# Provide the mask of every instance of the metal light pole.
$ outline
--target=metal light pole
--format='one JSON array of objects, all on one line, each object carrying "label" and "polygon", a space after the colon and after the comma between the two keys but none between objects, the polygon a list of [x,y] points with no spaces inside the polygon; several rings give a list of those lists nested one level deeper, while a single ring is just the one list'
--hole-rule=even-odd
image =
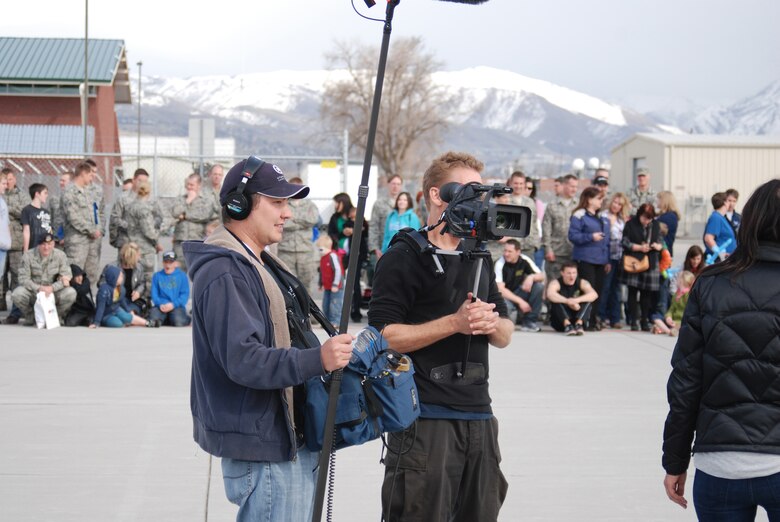
[{"label": "metal light pole", "polygon": [[88,67],[88,0],[85,0],[85,26],[84,49],[84,86],[82,110],[83,136],[83,150],[85,158],[88,154],[88,98],[89,94]]},{"label": "metal light pole", "polygon": [[137,64],[139,73],[138,80],[138,106],[137,113],[138,111],[137,122],[137,144],[138,166],[140,169],[141,142],[141,113],[142,93],[141,89],[142,81],[142,68],[143,62],[138,60]]}]

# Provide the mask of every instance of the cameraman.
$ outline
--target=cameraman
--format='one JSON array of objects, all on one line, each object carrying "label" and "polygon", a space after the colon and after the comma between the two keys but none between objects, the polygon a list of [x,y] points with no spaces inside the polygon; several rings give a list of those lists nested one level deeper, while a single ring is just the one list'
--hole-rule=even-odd
[{"label": "cameraman", "polygon": [[[413,520],[495,521],[507,491],[507,483],[499,467],[498,423],[492,413],[488,388],[488,344],[503,348],[509,344],[513,328],[489,262],[483,262],[477,301],[471,302],[476,261],[466,261],[454,256],[439,255],[445,274],[435,277],[433,254],[424,251],[413,241],[407,241],[408,232],[399,232],[399,237],[377,263],[368,322],[382,332],[392,349],[410,355],[414,363],[422,417],[406,431],[390,436],[382,494],[383,513],[388,521]],[[429,212],[428,226],[435,225],[448,204],[440,198],[440,187],[449,182],[481,182],[482,163],[468,154],[449,152],[431,162],[423,177],[423,192]],[[436,230],[427,233],[427,241],[440,249],[452,251],[460,248],[460,238]],[[468,363],[464,374],[460,375],[470,336]]]}]

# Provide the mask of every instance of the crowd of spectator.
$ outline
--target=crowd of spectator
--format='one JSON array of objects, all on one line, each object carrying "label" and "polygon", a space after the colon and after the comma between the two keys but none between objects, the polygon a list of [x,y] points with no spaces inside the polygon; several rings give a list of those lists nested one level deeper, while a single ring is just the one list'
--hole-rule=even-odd
[{"label": "crowd of spectator", "polygon": [[[185,326],[191,321],[186,309],[189,296],[189,286],[181,250],[182,241],[203,239],[219,219],[220,209],[217,197],[222,176],[222,167],[216,164],[208,174],[208,187],[202,189],[201,175],[193,174],[186,178],[185,193],[166,207],[152,200],[148,172],[140,168],[122,185],[123,191],[115,200],[107,220],[102,183],[96,182],[97,164],[88,159],[59,177],[60,195],[52,198],[46,184],[32,183],[26,193],[17,185],[16,173],[10,168],[4,168],[0,174],[0,275],[3,281],[0,296],[0,311],[9,311],[4,324],[35,324],[34,311],[40,292],[45,297],[54,296],[60,323],[66,326],[117,327],[134,325],[152,327],[164,325]],[[117,262],[101,266],[102,239],[107,232],[110,246],[117,249]],[[173,237],[173,250],[162,254],[162,270],[155,273],[156,261],[163,250],[159,238],[170,231]]]},{"label": "crowd of spectator", "polygon": [[[581,190],[580,180],[570,173],[554,180],[555,197],[546,204],[537,195],[538,181],[517,170],[506,182],[513,192],[496,197],[496,203],[523,205],[532,210],[529,236],[489,241],[497,282],[521,332],[538,332],[544,323],[569,336],[605,328],[641,330],[675,335],[688,289],[703,267],[726,258],[735,248],[740,216],[735,210],[739,194],[733,189],[712,196],[713,211],[706,225],[701,245],[690,246],[678,268],[672,268],[680,212],[672,192],[652,190],[649,170],[638,170],[635,186],[626,192],[610,193],[609,170],[598,169],[590,185]],[[205,238],[220,221],[219,192],[223,175],[222,166],[214,165],[203,179],[197,172],[185,178],[185,193],[166,207],[152,198],[148,172],[140,168],[123,185],[124,191],[115,200],[107,221],[101,185],[92,181],[98,167],[89,159],[59,178],[60,197],[50,197],[47,186],[34,182],[25,194],[17,185],[15,173],[6,167],[0,176],[0,267],[4,274],[0,310],[9,306],[5,292],[12,296],[6,324],[33,323],[32,308],[38,292],[54,293],[61,322],[69,326],[183,326],[190,323],[187,307],[189,284],[181,243]],[[289,200],[291,214],[276,253],[309,290],[317,286],[322,292],[322,308],[331,323],[339,323],[357,209],[347,193],[333,195],[333,213],[325,221],[316,205],[307,199]],[[363,300],[369,297],[373,265],[390,247],[394,235],[404,227],[419,228],[428,222],[423,199],[405,187],[401,175],[388,178],[384,195],[379,195],[362,230],[363,240],[357,264],[363,284],[356,284],[350,314],[353,321],[361,321]],[[117,251],[117,262],[99,267],[103,234]],[[162,271],[153,272],[163,248],[159,240],[167,233],[172,234],[172,251],[162,254]]]}]

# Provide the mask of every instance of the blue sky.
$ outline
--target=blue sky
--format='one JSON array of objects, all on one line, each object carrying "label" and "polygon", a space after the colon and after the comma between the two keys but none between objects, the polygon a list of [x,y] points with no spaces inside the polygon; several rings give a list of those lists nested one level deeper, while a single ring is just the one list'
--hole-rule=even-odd
[{"label": "blue sky", "polygon": [[[755,93],[769,83],[780,79],[780,32],[775,28],[780,16],[780,3],[775,0],[657,0],[650,2],[643,0],[491,0],[480,7],[433,0],[403,0],[396,10],[393,38],[410,35],[422,36],[430,50],[450,69],[487,65],[542,79],[613,101],[688,98],[703,104],[728,103]],[[379,47],[383,25],[356,16],[349,0],[306,1],[272,0],[241,1],[237,0],[203,1],[140,0],[122,3],[106,0],[89,1],[90,37],[125,39],[131,64],[144,60],[144,74],[168,76],[228,75],[285,69],[303,70],[323,68],[323,54],[336,38]],[[3,36],[84,37],[84,1],[39,0],[32,2],[4,2],[0,31]],[[358,10],[373,17],[384,18],[384,1],[368,10],[362,0],[354,0]]]}]

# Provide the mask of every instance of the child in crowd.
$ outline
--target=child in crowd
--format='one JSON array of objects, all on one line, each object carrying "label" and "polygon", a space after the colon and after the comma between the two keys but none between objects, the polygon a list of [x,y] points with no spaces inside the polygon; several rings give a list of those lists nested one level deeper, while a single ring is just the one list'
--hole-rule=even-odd
[{"label": "child in crowd", "polygon": [[320,260],[320,272],[319,289],[323,291],[322,311],[329,321],[334,325],[338,325],[342,311],[344,278],[344,266],[343,261],[345,252],[338,248],[338,239],[334,236],[330,236],[329,247]]},{"label": "child in crowd", "polygon": [[677,288],[675,293],[672,297],[670,306],[663,318],[656,314],[653,315],[653,323],[654,321],[653,333],[673,336],[677,336],[677,327],[681,322],[687,303],[690,290],[695,280],[695,276],[687,270],[682,270],[677,277]]},{"label": "child in crowd", "polygon": [[126,298],[124,284],[124,275],[119,267],[108,265],[104,270],[105,283],[99,286],[96,307],[96,312],[93,320],[89,327],[93,329],[102,326],[118,328],[128,325],[137,326],[157,327],[161,324],[156,321],[149,321],[132,313],[129,309],[129,304]]},{"label": "child in crowd", "polygon": [[704,268],[704,253],[701,247],[694,245],[689,248],[683,266],[683,270],[691,272],[694,276],[698,276],[699,272]]},{"label": "child in crowd", "polygon": [[80,326],[88,326],[92,323],[96,308],[92,293],[90,281],[85,272],[78,265],[72,264],[70,266],[73,277],[69,285],[77,291],[77,297],[65,320],[65,326],[73,327]]},{"label": "child in crowd", "polygon": [[152,281],[151,297],[153,306],[150,310],[149,315],[150,319],[161,325],[168,325],[176,327],[190,326],[191,318],[186,310],[190,292],[189,282],[186,275],[178,266],[177,257],[174,251],[168,251],[163,254],[163,269],[154,274]]},{"label": "child in crowd", "polygon": [[20,219],[23,229],[23,252],[26,252],[39,244],[42,237],[53,232],[51,228],[51,213],[45,208],[48,197],[48,188],[43,184],[37,183],[33,183],[29,188],[31,203],[22,209]]}]

